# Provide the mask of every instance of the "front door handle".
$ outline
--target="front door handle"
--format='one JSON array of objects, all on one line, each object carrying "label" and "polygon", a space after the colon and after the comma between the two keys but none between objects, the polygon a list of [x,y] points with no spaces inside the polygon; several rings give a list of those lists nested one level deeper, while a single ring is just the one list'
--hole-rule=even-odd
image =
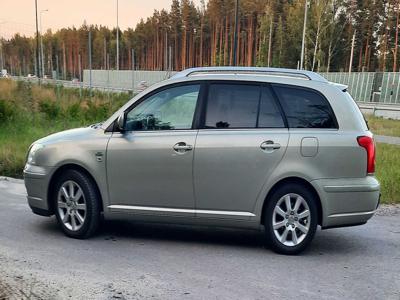
[{"label": "front door handle", "polygon": [[262,150],[266,150],[268,152],[272,152],[281,148],[281,145],[278,143],[274,143],[274,141],[270,140],[268,140],[261,143],[260,147]]},{"label": "front door handle", "polygon": [[173,147],[174,151],[178,153],[185,153],[185,152],[193,150],[193,146],[191,145],[189,145],[184,142],[180,142],[176,144]]}]

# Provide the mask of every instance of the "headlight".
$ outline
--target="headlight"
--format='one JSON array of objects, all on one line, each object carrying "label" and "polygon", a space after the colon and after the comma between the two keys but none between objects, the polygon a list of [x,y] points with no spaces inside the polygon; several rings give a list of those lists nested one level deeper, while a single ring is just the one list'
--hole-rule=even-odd
[{"label": "headlight", "polygon": [[35,160],[35,156],[40,149],[44,148],[44,145],[40,144],[33,144],[29,151],[29,153],[27,159],[27,163],[33,165],[37,164],[36,163]]}]

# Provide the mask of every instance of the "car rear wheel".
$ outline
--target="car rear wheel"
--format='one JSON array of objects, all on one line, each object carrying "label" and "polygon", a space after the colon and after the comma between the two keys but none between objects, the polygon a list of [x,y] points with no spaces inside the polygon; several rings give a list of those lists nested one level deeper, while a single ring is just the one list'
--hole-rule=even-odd
[{"label": "car rear wheel", "polygon": [[54,195],[53,195],[55,203],[55,214],[59,225],[65,234],[70,237],[77,238],[87,238],[94,234],[98,227],[100,219],[100,198],[94,183],[87,175],[82,172],[75,170],[66,170],[57,180]]},{"label": "car rear wheel", "polygon": [[311,242],[315,234],[317,227],[317,216],[318,216],[316,203],[317,199],[313,193],[303,186],[299,184],[288,184],[277,189],[271,196],[267,205],[264,222],[268,241],[273,251],[283,254],[297,254],[304,250]]}]

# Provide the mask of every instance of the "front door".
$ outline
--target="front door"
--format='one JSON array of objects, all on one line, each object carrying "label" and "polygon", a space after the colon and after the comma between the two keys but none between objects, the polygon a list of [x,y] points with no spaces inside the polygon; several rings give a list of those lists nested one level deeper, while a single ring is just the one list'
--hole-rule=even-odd
[{"label": "front door", "polygon": [[107,172],[111,209],[128,210],[135,212],[147,212],[153,214],[181,214],[186,216],[193,214],[194,202],[192,171],[193,155],[197,130],[192,129],[192,125],[200,89],[200,84],[190,84],[170,87],[154,93],[126,112],[126,129],[124,133],[114,133],[109,143],[107,151]]}]

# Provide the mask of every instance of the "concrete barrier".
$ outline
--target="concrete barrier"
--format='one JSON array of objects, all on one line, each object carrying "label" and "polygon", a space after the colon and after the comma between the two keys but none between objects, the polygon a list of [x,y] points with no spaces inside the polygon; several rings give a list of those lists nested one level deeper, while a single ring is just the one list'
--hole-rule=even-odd
[{"label": "concrete barrier", "polygon": [[389,105],[373,103],[358,103],[358,104],[360,108],[363,113],[373,115],[377,117],[380,117],[393,119],[400,120],[400,106],[393,105]]}]

